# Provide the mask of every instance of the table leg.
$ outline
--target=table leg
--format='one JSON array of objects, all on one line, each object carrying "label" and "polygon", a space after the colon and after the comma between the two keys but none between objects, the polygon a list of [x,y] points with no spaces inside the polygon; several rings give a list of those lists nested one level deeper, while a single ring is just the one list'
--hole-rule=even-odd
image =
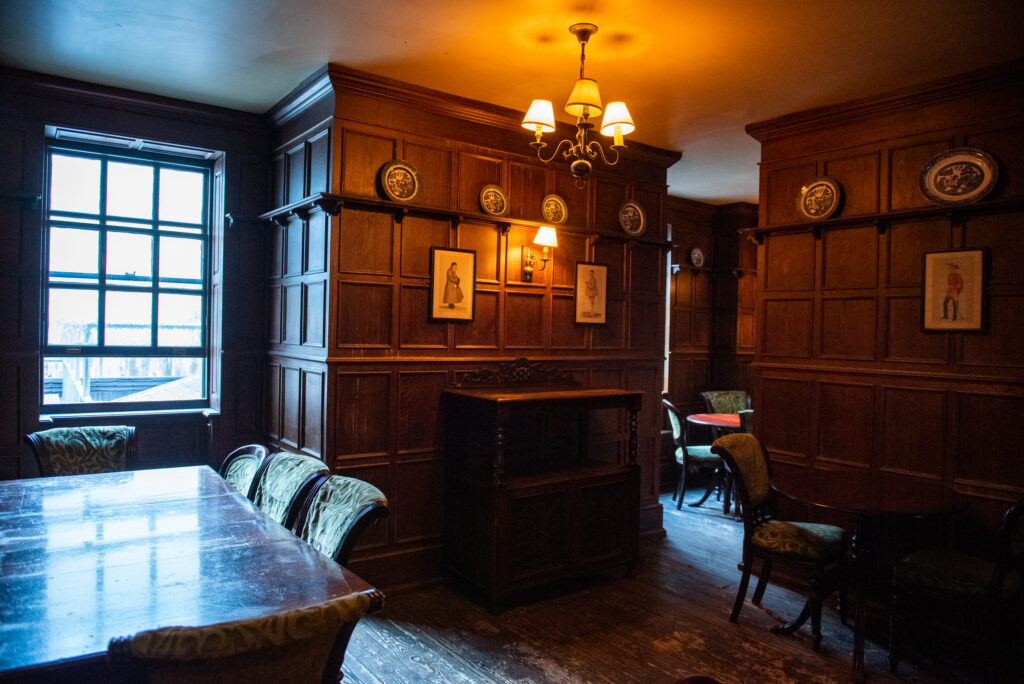
[{"label": "table leg", "polygon": [[866,610],[866,594],[868,563],[870,551],[870,539],[869,522],[866,516],[860,515],[857,519],[855,532],[851,540],[850,560],[852,567],[854,590],[856,594],[855,605],[854,634],[852,662],[853,677],[856,682],[861,682],[865,680],[864,661]]}]

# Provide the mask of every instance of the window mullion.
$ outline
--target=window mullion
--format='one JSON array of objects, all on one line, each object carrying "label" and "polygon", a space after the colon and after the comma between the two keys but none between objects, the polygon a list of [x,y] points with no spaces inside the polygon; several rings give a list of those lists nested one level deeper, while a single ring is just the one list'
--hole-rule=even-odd
[{"label": "window mullion", "polygon": [[97,291],[98,309],[97,330],[97,346],[102,349],[105,345],[106,313],[106,290],[107,280],[106,263],[107,241],[107,201],[108,159],[101,158],[100,172],[99,223],[99,268],[98,273],[99,279]]}]

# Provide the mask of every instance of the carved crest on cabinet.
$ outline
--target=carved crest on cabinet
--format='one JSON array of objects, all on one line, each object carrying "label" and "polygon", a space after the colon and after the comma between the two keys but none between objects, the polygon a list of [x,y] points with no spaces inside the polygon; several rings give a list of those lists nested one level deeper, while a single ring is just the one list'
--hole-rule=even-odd
[{"label": "carved crest on cabinet", "polygon": [[552,385],[576,387],[578,383],[571,373],[546,365],[541,362],[532,362],[523,356],[512,361],[503,363],[494,369],[484,369],[463,375],[456,384],[457,387],[526,385]]}]

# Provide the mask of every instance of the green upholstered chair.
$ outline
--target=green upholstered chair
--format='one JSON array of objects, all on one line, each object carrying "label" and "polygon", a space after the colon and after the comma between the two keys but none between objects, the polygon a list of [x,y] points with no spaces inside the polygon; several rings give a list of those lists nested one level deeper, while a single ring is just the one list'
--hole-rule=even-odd
[{"label": "green upholstered chair", "polygon": [[255,482],[255,476],[260,466],[269,453],[266,447],[258,444],[249,444],[233,450],[224,460],[219,471],[221,475],[231,486],[251,499],[254,495],[253,486]]},{"label": "green upholstered chair", "polygon": [[984,558],[959,552],[948,546],[926,549],[909,554],[894,565],[892,572],[892,594],[890,618],[890,667],[894,674],[908,649],[909,634],[930,642],[942,643],[935,636],[934,628],[952,618],[959,627],[959,634],[976,640],[989,657],[981,665],[994,667],[992,681],[1000,681],[999,667],[1008,667],[1024,673],[1024,654],[1020,651],[1024,640],[1024,499],[1009,508],[1003,517],[993,557]]},{"label": "green upholstered chair", "polygon": [[28,434],[25,438],[36,458],[41,475],[46,477],[123,471],[133,469],[136,461],[136,451],[135,426],[85,426],[79,427],[55,428]]},{"label": "green upholstered chair", "polygon": [[338,681],[346,648],[357,622],[368,610],[371,600],[367,594],[355,593],[312,606],[256,618],[231,621],[202,627],[169,627],[143,631],[131,636],[112,639],[108,646],[108,661],[113,681],[187,684],[278,683],[333,683]]},{"label": "green upholstered chair", "polygon": [[311,492],[301,510],[296,523],[296,534],[326,556],[343,565],[347,563],[354,547],[365,528],[388,515],[388,500],[378,488],[366,482],[353,478],[333,474]]},{"label": "green upholstered chair", "polygon": [[287,452],[277,452],[267,457],[260,466],[254,478],[251,500],[265,513],[286,527],[292,529],[299,512],[311,490],[331,474],[324,462],[311,456]]},{"label": "green upholstered chair", "polygon": [[[723,487],[723,462],[721,457],[711,453],[710,445],[692,445],[687,443],[687,424],[674,404],[667,399],[663,399],[663,404],[667,412],[673,435],[674,451],[679,473],[673,500],[677,502],[677,510],[681,509],[685,492],[686,479],[689,473],[705,470],[711,470],[708,487],[699,500],[690,504],[691,507],[700,506],[705,502],[712,492]],[[726,513],[729,505],[727,496]]]},{"label": "green upholstered chair", "polygon": [[705,402],[708,413],[737,413],[742,410],[750,408],[750,399],[748,393],[744,391],[732,390],[727,391],[710,391],[702,392],[701,395]]},{"label": "green upholstered chair", "polygon": [[819,650],[821,639],[821,603],[835,588],[844,588],[845,559],[847,540],[844,529],[832,525],[781,520],[776,517],[777,495],[771,484],[770,464],[757,438],[748,433],[732,433],[716,439],[711,448],[712,452],[722,457],[734,480],[741,504],[744,529],[742,556],[743,570],[730,621],[737,622],[745,598],[755,557],[761,561],[761,571],[752,601],[756,605],[760,605],[775,562],[786,562],[811,570],[808,599],[800,616],[788,628],[772,630],[789,633],[811,617],[813,650]]}]

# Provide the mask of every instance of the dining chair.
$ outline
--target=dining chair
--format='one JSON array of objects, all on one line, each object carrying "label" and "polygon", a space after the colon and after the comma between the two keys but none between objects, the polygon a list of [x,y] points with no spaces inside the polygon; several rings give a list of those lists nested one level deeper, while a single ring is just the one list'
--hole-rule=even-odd
[{"label": "dining chair", "polygon": [[365,528],[387,516],[389,508],[387,498],[377,487],[358,479],[339,475],[331,475],[311,491],[298,516],[295,528],[295,533],[323,554],[341,565],[347,564],[352,551]]},{"label": "dining chair", "polygon": [[292,529],[298,514],[310,491],[331,473],[324,462],[311,456],[289,452],[277,452],[268,456],[257,470],[251,490],[253,503],[269,516],[288,528]]},{"label": "dining chair", "polygon": [[244,494],[251,500],[254,494],[253,489],[256,474],[263,461],[267,458],[269,451],[265,446],[258,444],[249,444],[238,448],[229,453],[221,465],[219,473],[232,487]]},{"label": "dining chair", "polygon": [[736,390],[727,390],[725,391],[707,391],[700,393],[704,401],[708,413],[737,413],[742,410],[750,408],[750,397],[746,391]]},{"label": "dining chair", "polygon": [[702,505],[714,490],[724,488],[723,477],[723,462],[721,457],[711,453],[710,445],[687,445],[687,424],[674,404],[667,399],[661,399],[667,412],[673,435],[674,453],[678,468],[677,484],[673,499],[677,504],[677,510],[681,510],[688,473],[703,470],[711,470],[708,487],[699,500],[687,505],[694,507]]},{"label": "dining chair", "polygon": [[796,630],[809,616],[812,627],[812,644],[815,651],[820,650],[821,634],[821,608],[823,600],[837,588],[844,592],[847,536],[843,528],[825,524],[781,520],[776,517],[777,494],[771,484],[771,468],[758,439],[749,433],[731,433],[716,439],[710,450],[721,457],[732,474],[741,504],[744,533],[742,548],[742,576],[729,620],[737,623],[746,594],[755,557],[761,561],[759,578],[752,600],[755,605],[760,605],[775,562],[785,562],[809,570],[811,574],[806,602],[799,617],[789,626],[772,630],[785,633]]},{"label": "dining chair", "polygon": [[24,439],[34,453],[42,477],[112,472],[134,469],[137,451],[134,426],[83,426],[56,428],[27,434]]},{"label": "dining chair", "polygon": [[997,667],[1009,665],[1024,673],[1024,658],[1019,647],[1024,641],[1024,498],[1006,510],[999,530],[994,556],[985,558],[960,552],[948,545],[916,551],[899,560],[892,568],[892,592],[890,608],[890,669],[895,675],[899,663],[908,650],[908,636],[917,635],[934,642],[935,625],[954,619],[961,635],[976,641],[987,654],[984,665]]},{"label": "dining chair", "polygon": [[372,599],[366,593],[354,593],[314,605],[280,613],[198,627],[178,626],[142,631],[132,636],[114,638],[109,642],[107,656],[112,682],[173,682],[181,684],[315,683],[332,684],[338,681],[347,646],[357,622],[368,610]]}]

